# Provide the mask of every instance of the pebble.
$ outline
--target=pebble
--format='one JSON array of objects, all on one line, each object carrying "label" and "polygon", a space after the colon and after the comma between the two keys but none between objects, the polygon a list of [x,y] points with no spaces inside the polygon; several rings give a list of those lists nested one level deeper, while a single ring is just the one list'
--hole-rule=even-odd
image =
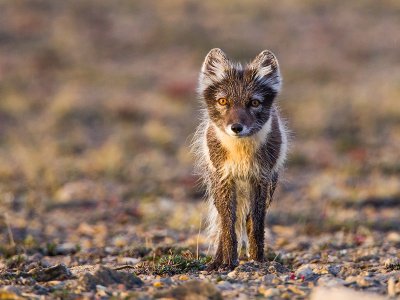
[{"label": "pebble", "polygon": [[177,278],[182,281],[186,281],[189,280],[189,276],[185,275],[181,275]]},{"label": "pebble", "polygon": [[356,283],[357,281],[357,276],[347,276],[345,280],[347,284],[349,284]]},{"label": "pebble", "polygon": [[280,296],[280,292],[279,289],[275,288],[266,288],[265,286],[261,286],[258,291],[261,294],[266,297]]},{"label": "pebble", "polygon": [[227,281],[220,281],[220,283],[219,281],[217,285],[220,289],[225,290],[231,290],[233,288],[231,283],[230,283]]},{"label": "pebble", "polygon": [[365,277],[361,277],[357,279],[357,284],[361,287],[369,287],[373,285],[372,280],[371,278]]},{"label": "pebble", "polygon": [[305,291],[302,290],[297,287],[297,286],[292,285],[288,287],[288,290],[294,293],[295,294],[302,296],[305,296],[306,295]]},{"label": "pebble", "polygon": [[105,291],[108,290],[106,289],[108,288],[102,285],[96,285],[96,290],[98,291],[102,291],[100,290]]},{"label": "pebble", "polygon": [[120,257],[119,259],[118,257],[118,262],[122,264],[134,265],[140,262],[140,259],[136,258],[128,257]]},{"label": "pebble", "polygon": [[173,281],[172,278],[168,277],[164,278],[160,278],[160,281],[165,284],[170,285],[174,282]]},{"label": "pebble", "polygon": [[236,271],[235,270],[230,272],[227,274],[227,277],[232,278],[230,279],[235,279],[237,276],[238,275]]},{"label": "pebble", "polygon": [[328,267],[328,269],[329,273],[330,273],[335,276],[336,276],[340,273],[341,269],[341,267],[337,265],[332,265]]},{"label": "pebble", "polygon": [[325,276],[321,276],[318,280],[317,282],[319,286],[329,287],[333,287],[342,286],[346,284],[346,281],[342,279],[335,277],[334,277],[331,275],[327,275]]},{"label": "pebble", "polygon": [[157,288],[162,288],[164,285],[164,283],[159,281],[157,281],[153,283],[153,286]]},{"label": "pebble", "polygon": [[76,244],[72,243],[62,243],[64,244],[57,245],[55,249],[55,254],[60,255],[68,255],[76,253],[78,249]]},{"label": "pebble", "polygon": [[388,284],[387,286],[388,292],[388,296],[390,297],[394,297],[396,296],[395,279],[392,277],[391,276],[388,280]]},{"label": "pebble", "polygon": [[338,300],[336,299],[345,300],[353,300],[357,299],[368,300],[382,300],[386,298],[377,294],[365,292],[361,292],[355,291],[349,288],[342,287],[338,288],[316,287],[313,291],[310,297],[311,300]]},{"label": "pebble", "polygon": [[396,257],[392,257],[385,260],[384,263],[385,268],[390,270],[393,269],[400,268],[400,259]]},{"label": "pebble", "polygon": [[295,275],[300,278],[304,278],[303,277],[306,279],[314,275],[314,273],[312,269],[309,265],[304,265],[302,266],[296,270]]},{"label": "pebble", "polygon": [[275,278],[276,278],[278,277],[274,274],[267,274],[263,276],[262,276],[261,280],[265,283],[270,284],[272,283]]},{"label": "pebble", "polygon": [[[19,295],[21,294],[21,292],[17,287],[13,286],[7,286],[3,287],[3,290],[8,292],[11,293]],[[1,296],[0,298],[1,300]]]},{"label": "pebble", "polygon": [[387,240],[390,242],[399,243],[400,241],[400,234],[397,232],[390,232],[387,236]]}]

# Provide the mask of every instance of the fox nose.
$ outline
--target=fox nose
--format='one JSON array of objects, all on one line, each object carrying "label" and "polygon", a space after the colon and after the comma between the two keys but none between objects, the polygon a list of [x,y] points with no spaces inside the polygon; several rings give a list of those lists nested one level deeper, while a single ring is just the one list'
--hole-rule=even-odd
[{"label": "fox nose", "polygon": [[238,123],[235,123],[231,125],[231,129],[234,133],[238,134],[238,133],[242,132],[243,128],[243,126],[242,125]]}]

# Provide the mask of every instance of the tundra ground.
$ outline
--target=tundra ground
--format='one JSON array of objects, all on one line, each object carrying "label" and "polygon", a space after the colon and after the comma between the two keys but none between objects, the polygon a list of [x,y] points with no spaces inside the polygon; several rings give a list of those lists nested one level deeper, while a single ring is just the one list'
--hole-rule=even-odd
[{"label": "tundra ground", "polygon": [[[67,299],[120,298],[147,299],[166,297],[182,299],[192,293],[200,299],[297,298],[329,299],[325,294],[340,293],[339,299],[356,298],[351,291],[378,296],[398,296],[400,292],[400,88],[398,37],[400,7],[397,1],[350,3],[309,1],[305,2],[225,1],[85,1],[1,2],[0,11],[0,298],[57,298]],[[189,152],[190,138],[198,122],[198,107],[195,92],[198,72],[205,54],[213,47],[220,47],[237,60],[248,60],[265,48],[272,50],[280,60],[284,82],[279,101],[292,133],[291,149],[285,174],[267,216],[266,263],[258,264],[242,259],[239,267],[231,273],[206,273],[203,268],[209,260],[208,241],[202,233],[204,213],[203,192],[193,174],[193,159]]]}]

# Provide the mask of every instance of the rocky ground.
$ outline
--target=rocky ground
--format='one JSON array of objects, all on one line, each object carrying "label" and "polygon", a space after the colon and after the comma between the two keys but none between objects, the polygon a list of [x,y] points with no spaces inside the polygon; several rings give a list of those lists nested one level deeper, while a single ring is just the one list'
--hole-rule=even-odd
[{"label": "rocky ground", "polygon": [[[399,235],[394,233],[386,235],[371,233],[367,235],[337,233],[312,240],[313,245],[305,238],[290,238],[291,242],[277,254],[271,250],[267,253],[269,261],[264,263],[241,261],[239,266],[232,272],[209,272],[202,270],[210,257],[194,254],[190,249],[169,247],[153,248],[108,247],[94,251],[80,251],[70,245],[59,245],[50,256],[46,251],[33,254],[21,254],[13,256],[2,262],[1,285],[0,296],[4,299],[41,299],[44,295],[48,298],[77,299],[110,298],[135,299],[170,298],[177,299],[245,299],[253,298],[302,299],[312,295],[311,299],[324,299],[329,294],[333,299],[343,292],[341,299],[350,299],[355,296],[373,299],[383,299],[380,295],[394,297],[400,293],[400,261],[398,257]],[[358,294],[349,292],[350,288],[361,292]]]},{"label": "rocky ground", "polygon": [[[0,283],[2,287],[0,294],[4,299],[37,298],[83,299],[106,298],[143,299],[162,298],[185,299],[241,299],[269,297],[275,299],[301,299],[310,297],[314,299],[325,299],[327,295],[350,299],[356,296],[378,299],[383,296],[395,297],[400,294],[400,260],[399,256],[400,234],[395,230],[375,230],[362,225],[355,229],[313,229],[290,225],[270,224],[267,231],[266,263],[251,262],[242,257],[239,266],[231,272],[208,272],[204,270],[211,257],[207,255],[207,239],[196,229],[178,230],[152,224],[146,226],[141,206],[133,208],[126,203],[115,203],[111,210],[98,204],[85,205],[78,203],[68,205],[64,202],[62,206],[49,208],[41,219],[30,220],[24,214],[9,216],[10,238],[19,240],[20,230],[28,231],[23,241],[2,246],[3,256],[0,261]],[[182,205],[191,213],[202,211],[201,202]],[[157,203],[158,213],[167,215],[170,203]],[[53,239],[47,237],[42,243],[33,236],[35,232],[53,235]],[[17,227],[28,221],[30,228]],[[169,218],[179,218],[173,211]],[[351,294],[349,290],[358,291],[363,294]],[[135,225],[130,220],[139,218]],[[110,218],[105,220],[102,212]],[[98,222],[93,222],[93,218],[98,218]]]},{"label": "rocky ground", "polygon": [[[270,3],[263,0],[241,1],[159,1],[101,0],[59,1],[42,0],[38,1],[1,1],[0,7],[0,299],[264,299],[375,299],[400,297],[400,130],[398,30],[400,26],[399,1],[378,2],[371,0],[360,2],[315,1]],[[242,259],[235,271],[206,273],[205,268],[210,259],[208,240],[203,234],[205,210],[203,200],[204,190],[197,185],[198,178],[193,175],[193,160],[189,151],[191,138],[199,119],[195,91],[198,72],[205,54],[213,47],[221,47],[231,58],[248,61],[265,48],[272,49],[280,61],[284,83],[279,104],[291,130],[291,145],[287,165],[266,219],[266,262],[256,263]]]}]

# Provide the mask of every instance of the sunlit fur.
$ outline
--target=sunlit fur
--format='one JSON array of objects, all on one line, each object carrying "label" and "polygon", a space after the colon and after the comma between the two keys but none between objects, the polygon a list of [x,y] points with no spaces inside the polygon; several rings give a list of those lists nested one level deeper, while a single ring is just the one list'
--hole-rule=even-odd
[{"label": "sunlit fur", "polygon": [[[236,64],[229,61],[220,49],[213,49],[206,57],[199,78],[199,85],[198,92],[203,108],[201,112],[201,122],[194,136],[192,147],[197,157],[196,170],[202,179],[207,191],[207,199],[209,210],[207,214],[207,232],[210,238],[210,246],[215,246],[220,236],[221,220],[214,204],[212,193],[213,184],[211,180],[211,174],[218,171],[222,177],[232,176],[236,179],[236,220],[235,227],[238,243],[238,251],[240,251],[243,245],[247,248],[248,240],[246,229],[246,219],[250,212],[250,195],[251,191],[248,182],[249,178],[263,178],[267,181],[275,174],[282,170],[286,156],[288,146],[286,126],[280,117],[274,101],[275,95],[280,91],[281,79],[277,62],[271,51],[264,51],[258,55],[256,59],[244,68],[240,64]],[[214,116],[210,116],[210,105],[204,97],[211,85],[227,82],[227,77],[236,75],[235,71],[244,72],[250,68],[254,73],[252,79],[257,83],[247,82],[244,87],[249,86],[248,92],[241,94],[262,101],[271,101],[267,114],[263,114],[261,119],[254,120],[254,131],[251,135],[243,137],[231,136],[218,119],[218,111],[214,112]],[[261,164],[258,158],[261,147],[264,147],[277,131],[279,131],[280,141],[277,155],[267,155],[265,162]],[[226,155],[214,158],[214,164],[210,158],[210,154],[213,150],[207,145],[207,133],[210,129],[214,132],[218,140],[226,151]],[[215,100],[225,96],[223,88],[214,94]],[[265,90],[273,95],[270,100],[265,98]],[[235,86],[229,86],[230,90],[235,90]],[[271,149],[276,146],[272,142]],[[267,168],[268,163],[271,167]]]}]

